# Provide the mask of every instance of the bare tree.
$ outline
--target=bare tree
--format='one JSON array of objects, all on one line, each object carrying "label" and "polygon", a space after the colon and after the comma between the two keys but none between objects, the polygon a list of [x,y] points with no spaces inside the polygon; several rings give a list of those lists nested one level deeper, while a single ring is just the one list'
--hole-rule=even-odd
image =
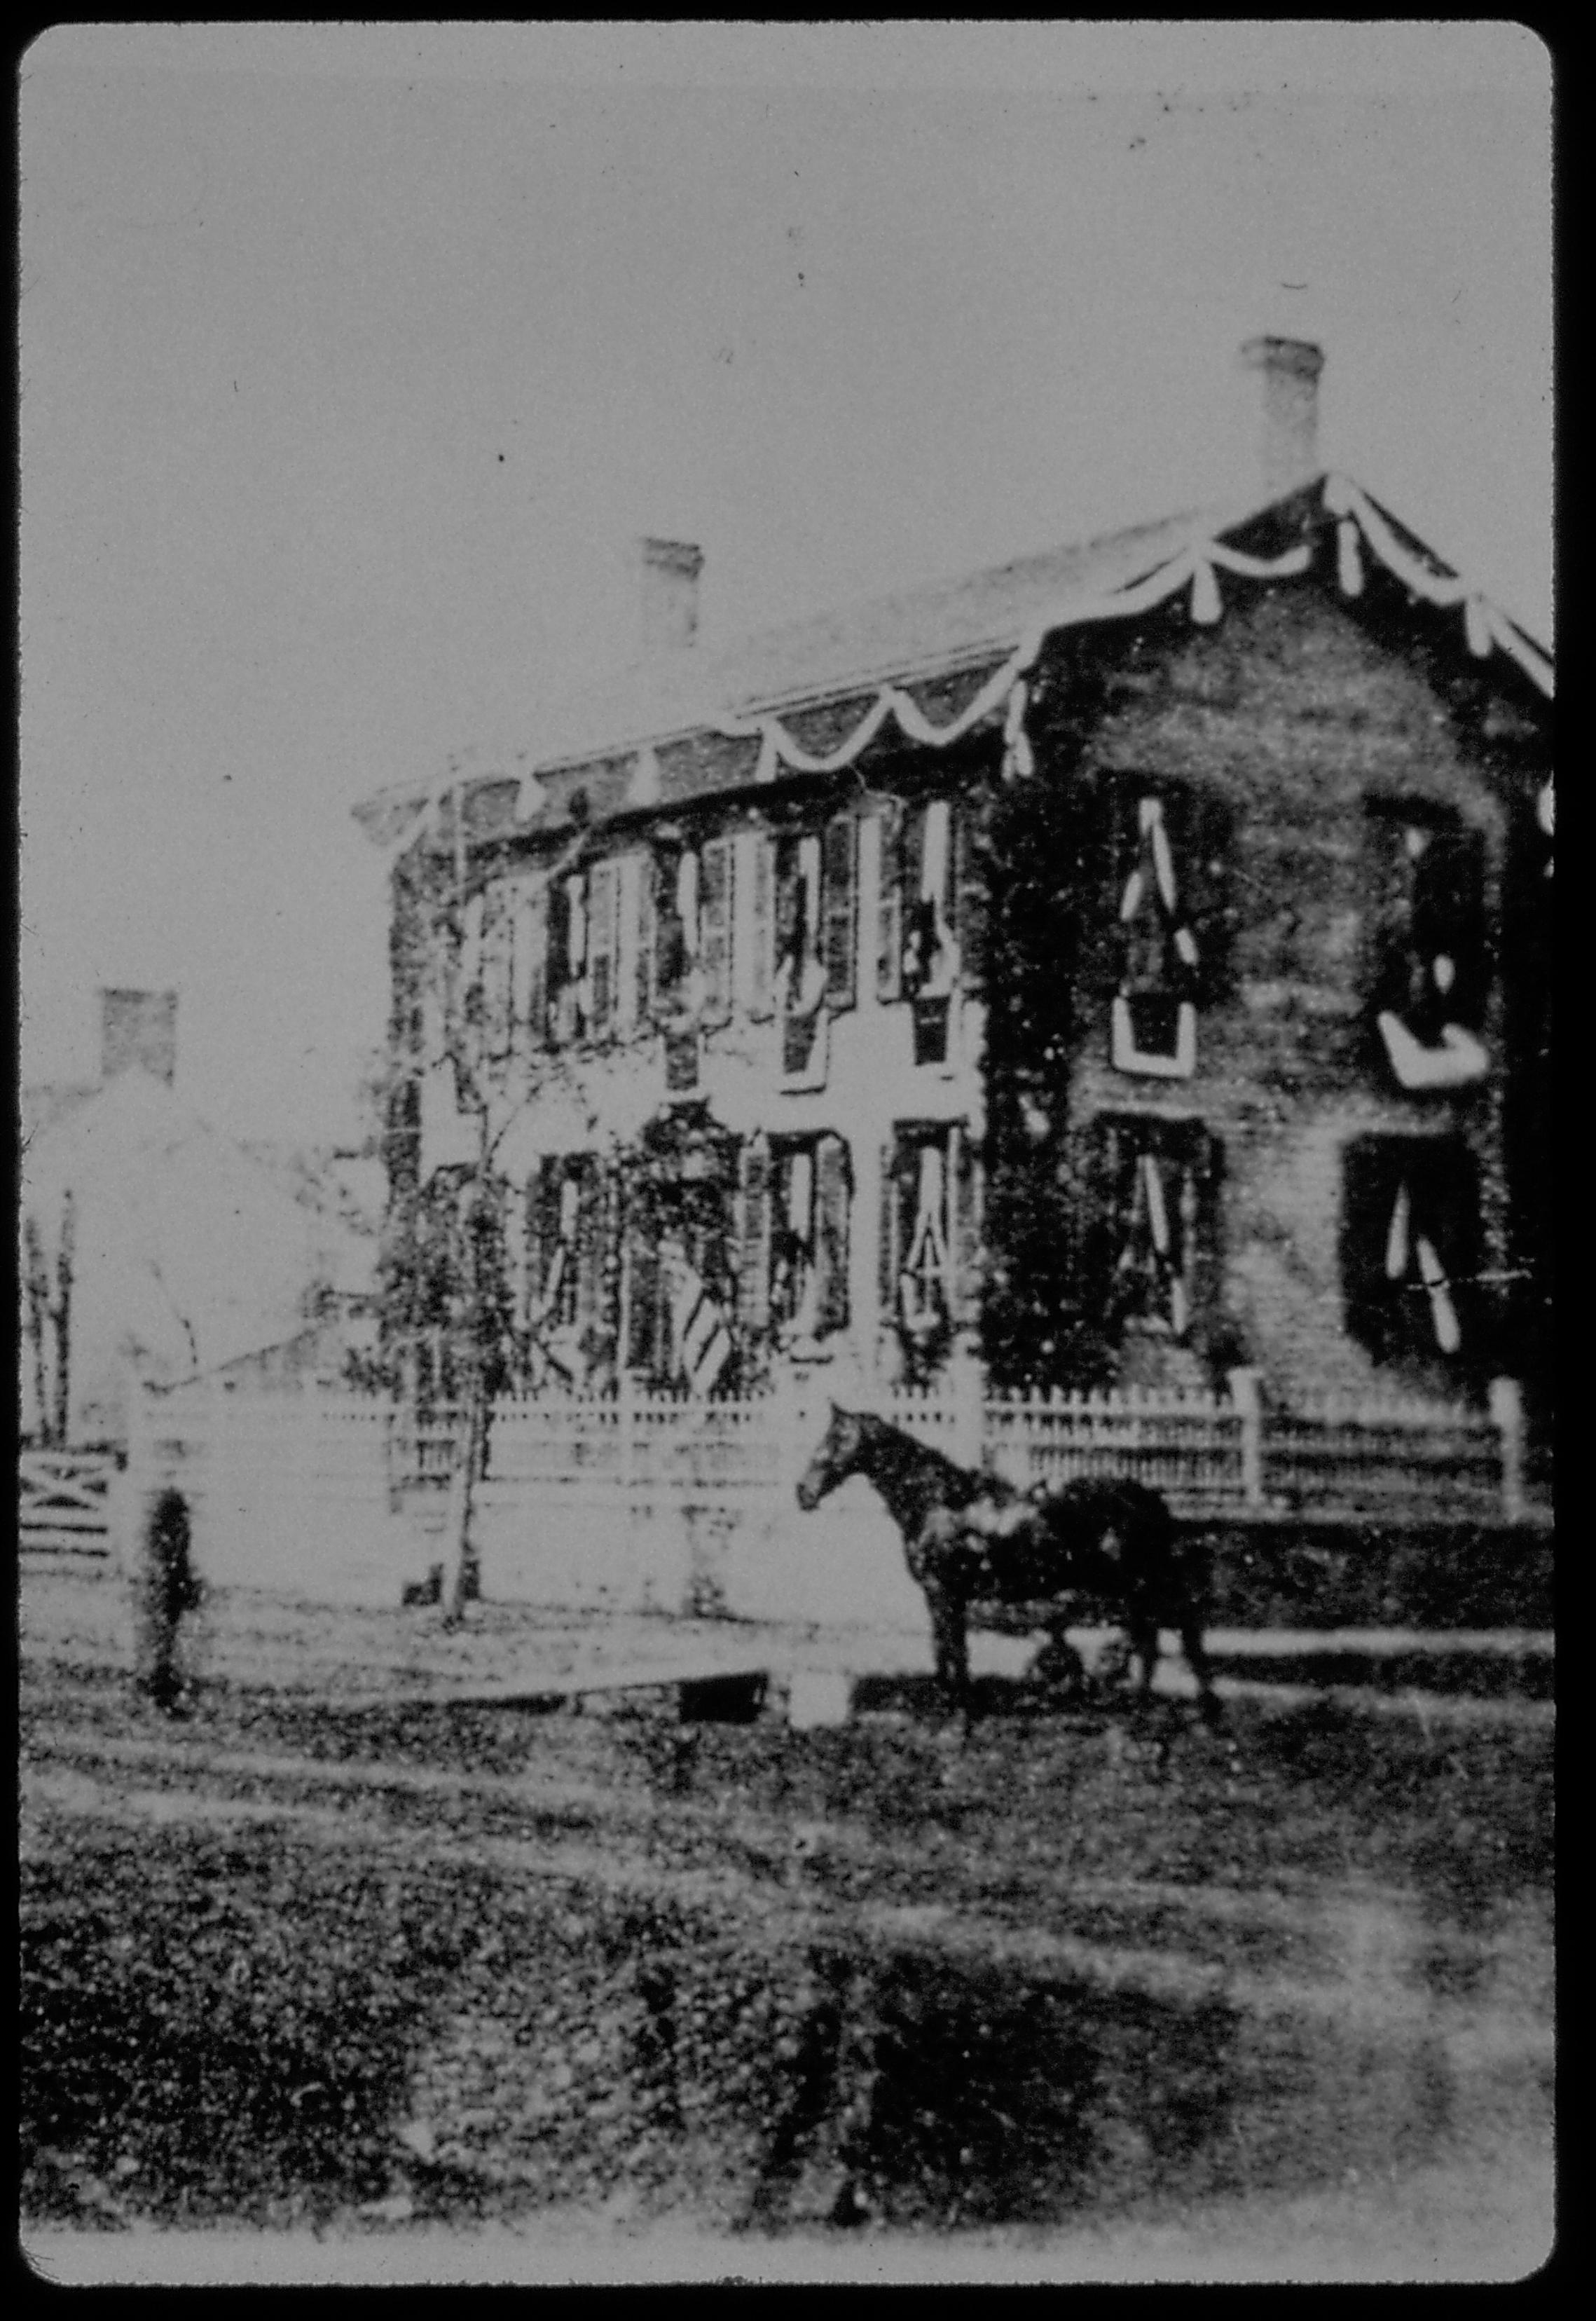
[{"label": "bare tree", "polygon": [[43,1447],[65,1447],[70,1433],[70,1335],[75,1245],[74,1197],[69,1188],[64,1193],[59,1232],[53,1270],[55,1296],[51,1297],[51,1269],[36,1217],[29,1213],[23,1221],[24,1262],[23,1281],[39,1438]]},{"label": "bare tree", "polygon": [[46,1338],[49,1301],[49,1273],[37,1223],[31,1214],[23,1222],[25,1264],[24,1282],[27,1303],[28,1333],[32,1360],[35,1404],[40,1441],[48,1447],[51,1439],[51,1424],[47,1380]]},{"label": "bare tree", "polygon": [[[452,1073],[457,1111],[472,1123],[473,1159],[468,1167],[460,1259],[462,1309],[451,1348],[462,1406],[450,1487],[442,1597],[446,1625],[458,1625],[467,1602],[480,1595],[480,1563],[474,1530],[477,1485],[484,1472],[493,1397],[503,1364],[505,1332],[498,1219],[508,1188],[495,1172],[498,1155],[512,1127],[553,1093],[576,1105],[590,1144],[599,1134],[599,1124],[570,1050],[533,1041],[518,1015],[509,982],[512,969],[507,942],[496,957],[502,988],[490,992],[482,944],[474,957],[465,957],[465,908],[473,887],[458,831],[452,855],[416,861],[411,871],[414,953],[403,963],[413,993],[419,995],[442,975],[455,979],[456,1005],[443,1006],[441,1052],[424,1060],[425,1069],[443,1066]],[[568,846],[565,858],[537,874],[550,878],[567,867],[576,849]]]},{"label": "bare tree", "polygon": [[75,1215],[73,1196],[69,1188],[64,1194],[60,1233],[56,1262],[57,1296],[51,1316],[55,1333],[56,1372],[56,1441],[62,1447],[68,1442],[71,1426],[70,1397],[70,1335],[75,1247]]}]

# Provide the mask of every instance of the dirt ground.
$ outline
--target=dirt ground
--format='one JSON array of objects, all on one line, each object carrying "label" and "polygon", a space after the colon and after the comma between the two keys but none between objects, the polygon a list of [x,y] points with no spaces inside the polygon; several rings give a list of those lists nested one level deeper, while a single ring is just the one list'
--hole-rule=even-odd
[{"label": "dirt ground", "polygon": [[[796,1730],[782,1712],[790,1670],[838,1663],[839,1641],[717,1624],[558,1618],[485,1605],[452,1637],[431,1611],[322,1613],[243,1595],[212,1600],[192,1637],[189,1714],[167,1720],[131,1691],[125,1604],[107,1572],[25,1570],[21,1603],[23,2244],[55,2279],[1507,2280],[1535,2270],[1552,2243],[1552,1707],[1538,1699],[1231,1682],[1223,1732],[1206,1734],[1175,1685],[1142,1721],[1108,1692],[1064,1705],[1026,1684],[1023,1639],[979,1639],[981,1716],[963,1737],[937,1725],[920,1638],[852,1638],[847,1722]],[[674,1677],[761,1664],[775,1678],[741,1723],[685,1719]],[[553,1709],[459,1698],[509,1688],[554,1698]]]}]

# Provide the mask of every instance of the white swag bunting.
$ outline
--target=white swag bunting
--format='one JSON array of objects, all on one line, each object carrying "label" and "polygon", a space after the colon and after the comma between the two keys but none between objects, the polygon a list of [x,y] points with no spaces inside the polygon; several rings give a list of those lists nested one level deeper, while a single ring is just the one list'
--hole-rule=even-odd
[{"label": "white swag bunting", "polygon": [[[1201,533],[1146,578],[1098,597],[1063,604],[1031,623],[1015,649],[964,708],[944,725],[935,726],[900,684],[884,684],[855,729],[832,751],[806,751],[774,715],[707,718],[706,728],[728,738],[757,741],[757,781],[773,782],[781,770],[823,774],[848,768],[890,719],[909,740],[931,748],[948,748],[991,716],[1004,715],[1005,760],[1012,771],[1030,771],[1030,751],[1023,731],[1024,704],[1021,684],[1050,635],[1066,629],[1137,616],[1189,588],[1192,617],[1199,625],[1212,625],[1223,614],[1217,574],[1223,571],[1255,580],[1301,576],[1311,568],[1311,548],[1303,542],[1270,560],[1251,556]],[[1495,649],[1510,656],[1548,698],[1555,689],[1551,664],[1526,636],[1477,589],[1455,575],[1435,573],[1402,549],[1378,510],[1348,478],[1334,474],[1325,480],[1324,505],[1338,518],[1336,551],[1340,585],[1347,595],[1358,594],[1364,582],[1359,544],[1365,545],[1417,596],[1440,606],[1462,605],[1469,650],[1482,658]],[[428,832],[444,829],[447,801],[470,785],[468,778],[451,767],[421,798],[386,847],[394,860]],[[523,777],[517,807],[535,820],[546,806],[545,796],[529,774]]]}]

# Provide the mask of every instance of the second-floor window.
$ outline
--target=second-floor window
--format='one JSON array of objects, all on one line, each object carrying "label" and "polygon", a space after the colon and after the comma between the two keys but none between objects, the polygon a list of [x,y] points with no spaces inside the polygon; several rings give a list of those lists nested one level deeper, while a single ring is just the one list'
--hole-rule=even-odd
[{"label": "second-floor window", "polygon": [[854,1006],[857,997],[857,822],[851,812],[832,816],[821,825],[783,833],[775,843],[775,949],[772,991],[781,1030],[783,1077],[792,1085],[814,1085],[824,1076],[826,1014]]},{"label": "second-floor window", "polygon": [[548,945],[546,986],[549,1036],[552,1045],[564,1046],[581,1039],[587,1028],[586,977],[588,949],[587,878],[579,870],[551,879],[547,894]]},{"label": "second-floor window", "polygon": [[732,1008],[738,842],[730,836],[693,843],[676,837],[659,842],[640,860],[644,867],[639,897],[648,988],[645,1006],[657,1022],[679,1024],[684,1017],[707,1028],[728,1021]]},{"label": "second-floor window", "polygon": [[656,1010],[667,1014],[690,1006],[695,996],[693,988],[699,951],[699,854],[694,848],[676,842],[657,845],[649,859],[652,941],[652,996]]},{"label": "second-floor window", "polygon": [[521,874],[471,897],[452,916],[446,951],[445,1004],[451,1033],[468,1020],[498,1056],[520,1048],[564,1047],[652,1024],[673,1034],[725,1025],[736,1013],[756,1021],[775,1015],[808,1056],[821,1015],[855,1004],[857,927],[857,818],[850,811],[811,827],[773,833],[753,827],[694,840],[675,831],[577,868]]},{"label": "second-floor window", "polygon": [[876,807],[880,838],[880,869],[876,899],[875,970],[877,997],[883,1001],[907,1000],[912,1009],[914,1052],[917,1062],[938,1065],[949,1060],[959,995],[978,978],[983,912],[981,886],[972,845],[972,819],[969,806],[947,797],[889,798]]},{"label": "second-floor window", "polygon": [[1489,1060],[1479,1035],[1484,1021],[1489,967],[1485,930],[1483,839],[1449,809],[1419,801],[1402,801],[1371,808],[1368,829],[1372,899],[1368,965],[1370,1009],[1390,1069],[1401,1086],[1411,1091],[1468,1086],[1484,1076]]},{"label": "second-floor window", "polygon": [[1144,1077],[1185,1079],[1195,1070],[1199,1006],[1211,979],[1212,960],[1206,956],[1219,937],[1222,922],[1214,906],[1223,867],[1222,842],[1217,830],[1220,805],[1183,784],[1130,778],[1117,787],[1113,796],[1114,833],[1111,899],[1118,941],[1118,988],[1111,1004],[1111,1060],[1120,1070]]}]

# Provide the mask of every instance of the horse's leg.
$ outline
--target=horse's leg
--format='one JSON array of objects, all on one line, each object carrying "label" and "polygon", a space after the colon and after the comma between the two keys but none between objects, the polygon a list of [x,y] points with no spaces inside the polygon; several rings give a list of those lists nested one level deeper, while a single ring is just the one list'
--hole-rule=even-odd
[{"label": "horse's leg", "polygon": [[1128,1608],[1126,1624],[1133,1652],[1140,1663],[1140,1676],[1138,1689],[1138,1707],[1144,1708],[1150,1704],[1155,1674],[1159,1655],[1159,1628],[1156,1614],[1143,1602],[1133,1601]]},{"label": "horse's leg", "polygon": [[944,1588],[927,1588],[926,1592],[931,1617],[939,1688],[949,1715],[968,1711],[968,1658],[966,1607],[962,1598]]}]

